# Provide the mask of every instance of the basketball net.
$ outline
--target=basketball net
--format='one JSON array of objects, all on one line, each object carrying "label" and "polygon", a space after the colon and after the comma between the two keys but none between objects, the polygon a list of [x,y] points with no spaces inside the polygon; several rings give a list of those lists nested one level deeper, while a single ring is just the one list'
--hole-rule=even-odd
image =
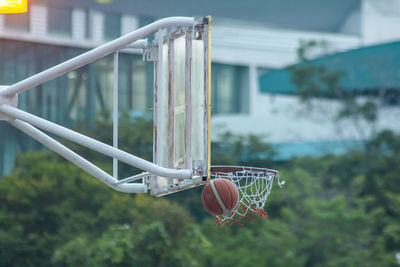
[{"label": "basketball net", "polygon": [[236,207],[229,216],[217,216],[215,227],[219,226],[236,224],[243,225],[249,221],[257,221],[258,218],[268,218],[267,214],[264,210],[264,206],[271,191],[274,180],[277,179],[278,184],[281,188],[284,184],[284,181],[280,182],[278,171],[263,168],[243,167],[221,166],[213,166],[211,169],[211,178],[223,178],[228,179],[236,185],[239,193],[239,201]]}]

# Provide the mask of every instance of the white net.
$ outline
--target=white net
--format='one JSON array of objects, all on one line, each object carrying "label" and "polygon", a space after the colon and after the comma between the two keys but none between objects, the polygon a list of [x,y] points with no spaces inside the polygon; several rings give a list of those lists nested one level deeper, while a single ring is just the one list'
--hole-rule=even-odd
[{"label": "white net", "polygon": [[211,169],[211,178],[226,178],[233,182],[236,186],[239,192],[239,201],[237,206],[229,216],[216,216],[216,226],[229,225],[236,224],[243,225],[250,220],[254,221],[259,217],[268,217],[267,213],[264,211],[264,207],[273,185],[274,180],[277,179],[278,184],[281,188],[284,184],[284,181],[280,182],[278,171],[262,168],[228,166],[213,166]]}]

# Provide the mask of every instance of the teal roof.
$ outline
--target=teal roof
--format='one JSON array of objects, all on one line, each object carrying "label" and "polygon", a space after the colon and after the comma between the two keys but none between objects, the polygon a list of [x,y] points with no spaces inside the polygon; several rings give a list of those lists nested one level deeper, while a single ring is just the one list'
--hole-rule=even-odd
[{"label": "teal roof", "polygon": [[296,157],[320,157],[328,155],[339,155],[349,153],[348,151],[361,150],[363,146],[363,142],[356,140],[343,140],[341,141],[327,141],[305,142],[293,142],[277,144],[272,144],[272,148],[276,151],[276,155],[272,158],[277,161],[287,161],[292,159]]},{"label": "teal roof", "polygon": [[[344,73],[340,81],[341,86],[349,90],[362,90],[388,88],[400,88],[400,42],[393,42],[374,46],[370,46],[330,55],[297,64],[290,67],[303,66],[309,64],[313,64],[319,66],[324,66],[327,70],[334,71],[343,71]],[[261,76],[259,80],[260,88],[261,92],[271,93],[290,94],[295,93],[296,89],[295,85],[291,83],[291,73],[290,68],[277,70],[273,70]]]}]

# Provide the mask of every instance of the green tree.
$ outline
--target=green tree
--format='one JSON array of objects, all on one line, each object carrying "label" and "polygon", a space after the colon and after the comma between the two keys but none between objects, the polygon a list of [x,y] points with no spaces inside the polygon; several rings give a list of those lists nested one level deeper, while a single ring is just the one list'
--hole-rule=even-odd
[{"label": "green tree", "polygon": [[[50,152],[30,153],[18,158],[16,169],[12,174],[3,178],[0,184],[0,251],[0,266],[49,266],[53,264],[68,265],[108,265],[112,264],[125,266],[134,257],[136,262],[146,266],[160,266],[177,265],[182,266],[195,265],[199,248],[189,244],[197,238],[202,238],[193,224],[193,220],[185,210],[177,204],[164,199],[157,199],[142,195],[134,196],[114,191],[76,167]],[[129,251],[134,245],[134,251]]]},{"label": "green tree", "polygon": [[[240,136],[226,133],[223,142],[213,142],[215,164],[225,163],[234,165],[267,166],[274,165],[287,182],[283,189],[279,189],[275,184],[269,197],[265,209],[270,216],[268,220],[261,219],[241,227],[237,226],[214,228],[215,218],[205,213],[200,200],[201,188],[181,192],[165,198],[154,198],[144,195],[130,195],[114,191],[81,170],[50,152],[28,153],[19,157],[14,172],[0,181],[0,266],[229,266],[392,266],[396,263],[394,255],[399,252],[400,242],[400,198],[398,194],[400,187],[398,176],[400,165],[400,136],[385,130],[366,143],[368,153],[356,151],[343,155],[318,158],[301,158],[279,165],[269,160],[273,150],[258,137]],[[110,161],[97,160],[98,165],[109,169]],[[137,141],[144,147],[147,142]]]}]

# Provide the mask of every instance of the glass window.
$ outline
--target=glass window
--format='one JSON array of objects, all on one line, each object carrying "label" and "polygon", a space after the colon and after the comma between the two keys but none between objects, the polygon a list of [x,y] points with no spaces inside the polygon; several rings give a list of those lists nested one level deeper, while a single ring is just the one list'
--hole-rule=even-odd
[{"label": "glass window", "polygon": [[87,11],[86,9],[85,14],[85,35],[86,39],[91,39],[92,35],[91,34],[92,27],[91,22],[91,14],[88,9]]},{"label": "glass window", "polygon": [[121,16],[118,14],[105,14],[104,25],[104,38],[107,40],[112,40],[117,38],[121,36]]},{"label": "glass window", "polygon": [[66,90],[67,97],[67,101],[68,105],[66,111],[66,115],[70,118],[75,121],[85,121],[85,113],[88,101],[87,102],[88,88],[88,66],[83,67],[72,71],[67,74],[68,80],[68,90]]},{"label": "glass window", "polygon": [[49,7],[48,10],[48,30],[49,34],[60,36],[71,36],[71,24],[72,18],[71,13],[71,9],[57,8]]},{"label": "glass window", "polygon": [[141,56],[129,54],[121,53],[120,54],[119,80],[120,104],[121,108],[133,111],[139,114],[145,114],[149,112],[153,102],[153,86],[152,65],[143,61]]},{"label": "glass window", "polygon": [[29,28],[29,13],[21,13],[19,14],[5,14],[5,16],[4,25],[6,29],[13,31],[28,32]]},{"label": "glass window", "polygon": [[135,110],[139,110],[144,112],[148,111],[147,108],[148,108],[147,103],[148,102],[147,95],[148,97],[147,90],[147,78],[146,74],[147,70],[146,66],[146,62],[142,62],[144,61],[140,59],[138,60],[134,60],[132,63],[132,84],[134,85],[132,89],[132,108]]},{"label": "glass window", "polygon": [[239,66],[220,64],[213,63],[212,68],[212,112],[215,114],[220,114],[243,113],[247,112],[248,106],[248,91],[247,89],[249,85],[248,76],[248,68]]},{"label": "glass window", "polygon": [[113,65],[113,54],[98,60],[94,63],[96,68],[94,74],[92,71],[91,75],[96,75],[92,79],[97,83],[94,88],[96,93],[96,100],[95,104],[97,113],[104,112],[104,111],[111,112],[113,107],[114,70]]}]

